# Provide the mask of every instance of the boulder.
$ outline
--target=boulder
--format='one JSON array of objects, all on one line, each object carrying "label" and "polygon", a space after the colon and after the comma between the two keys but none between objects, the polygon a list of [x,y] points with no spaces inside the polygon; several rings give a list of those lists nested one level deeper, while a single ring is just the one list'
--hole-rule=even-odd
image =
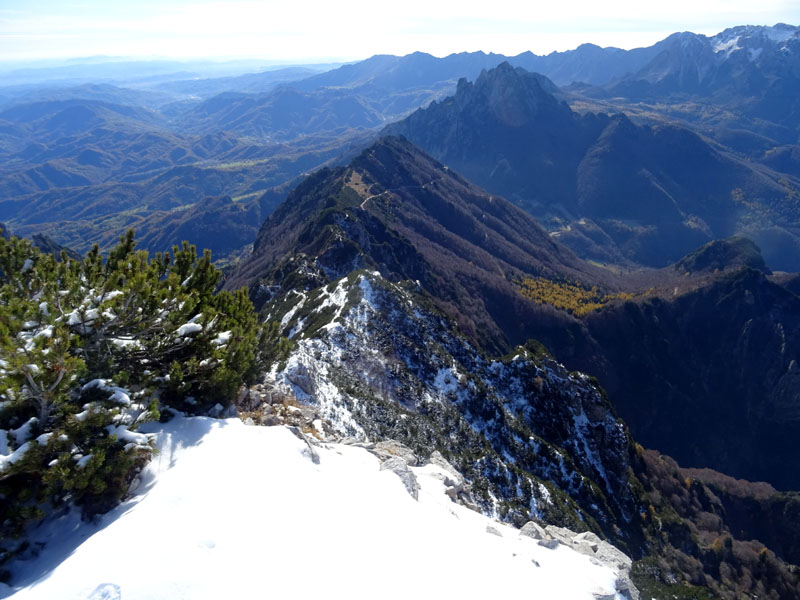
[{"label": "boulder", "polygon": [[496,528],[491,525],[487,524],[486,531],[487,533],[501,537],[503,537],[501,532]]},{"label": "boulder", "polygon": [[417,501],[420,487],[414,474],[410,469],[408,464],[401,457],[395,456],[382,462],[380,468],[382,470],[389,470],[393,472],[400,478],[410,495]]},{"label": "boulder", "polygon": [[438,451],[434,451],[429,458],[428,463],[437,466],[448,474],[456,485],[464,483],[464,478]]},{"label": "boulder", "polygon": [[545,530],[540,525],[533,521],[529,521],[524,525],[520,531],[520,535],[527,536],[537,540],[547,539],[550,537]]},{"label": "boulder", "polygon": [[597,545],[602,541],[597,535],[590,531],[580,533],[573,537],[575,541],[585,541]]},{"label": "boulder", "polygon": [[576,551],[582,554],[589,556],[594,556],[597,550],[598,546],[597,544],[593,544],[585,541],[579,540],[574,540],[571,547]]},{"label": "boulder", "polygon": [[640,600],[641,596],[640,593],[631,580],[630,575],[628,571],[623,571],[618,573],[618,576],[615,585],[616,585],[616,589],[621,596],[627,600]]},{"label": "boulder", "polygon": [[398,457],[402,459],[410,466],[417,466],[419,462],[417,457],[411,449],[401,443],[394,440],[387,440],[376,443],[372,452],[382,460],[385,460],[394,457]]},{"label": "boulder", "polygon": [[546,525],[545,530],[549,537],[551,537],[557,540],[567,546],[572,546],[572,541],[575,533],[568,529],[552,525]]},{"label": "boulder", "polygon": [[597,551],[593,555],[604,564],[618,571],[629,571],[632,564],[632,559],[615,547],[607,542],[601,541],[598,545]]}]

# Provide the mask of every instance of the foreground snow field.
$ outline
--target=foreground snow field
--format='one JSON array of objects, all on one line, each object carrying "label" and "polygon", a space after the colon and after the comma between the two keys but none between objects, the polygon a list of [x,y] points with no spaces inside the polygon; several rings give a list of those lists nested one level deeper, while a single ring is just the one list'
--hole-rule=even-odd
[{"label": "foreground snow field", "polygon": [[379,459],[362,448],[334,443],[317,448],[318,464],[312,459],[307,445],[285,427],[251,427],[237,419],[223,420],[183,417],[153,428],[160,451],[143,474],[137,495],[94,525],[82,524],[69,515],[39,534],[50,540],[38,557],[14,566],[16,588],[4,588],[4,593],[22,599],[106,600],[232,598],[523,598],[576,600],[614,597],[615,572],[564,546],[549,550],[513,529],[452,502],[445,494],[439,466],[412,467],[421,487],[418,501],[412,498],[395,472],[380,469]]}]

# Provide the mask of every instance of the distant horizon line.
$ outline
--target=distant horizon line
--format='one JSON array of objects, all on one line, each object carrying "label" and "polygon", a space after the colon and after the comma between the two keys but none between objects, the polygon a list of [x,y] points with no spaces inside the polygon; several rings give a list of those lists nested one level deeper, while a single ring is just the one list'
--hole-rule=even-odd
[{"label": "distant horizon line", "polygon": [[375,52],[357,57],[338,57],[330,56],[287,59],[255,55],[238,55],[227,56],[195,55],[189,56],[158,54],[79,54],[68,56],[57,56],[18,58],[0,58],[0,65],[7,68],[17,66],[32,68],[40,67],[49,68],[77,65],[141,62],[151,63],[170,62],[184,64],[201,63],[224,66],[239,63],[261,63],[269,67],[339,66],[361,62],[379,56],[405,57],[415,54],[423,54],[438,58],[464,54],[478,54],[504,56],[511,58],[530,53],[536,56],[547,56],[572,52],[584,46],[592,46],[604,49],[613,49],[627,51],[650,47],[676,34],[690,34],[706,37],[713,37],[733,28],[748,27],[771,28],[781,26],[796,28],[800,27],[786,22],[779,22],[772,25],[745,24],[728,27],[713,34],[698,33],[688,30],[674,31],[648,45],[635,45],[628,47],[621,45],[603,45],[588,41],[564,50],[552,50],[548,52],[538,52],[528,49],[514,54],[481,49],[475,50],[462,50],[445,53],[441,53],[424,50],[415,50],[404,53]]}]

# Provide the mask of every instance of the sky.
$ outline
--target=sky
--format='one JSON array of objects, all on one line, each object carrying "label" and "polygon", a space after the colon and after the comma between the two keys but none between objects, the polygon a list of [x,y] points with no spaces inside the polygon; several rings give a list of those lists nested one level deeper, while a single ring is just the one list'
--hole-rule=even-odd
[{"label": "sky", "polygon": [[529,50],[539,54],[572,49],[585,42],[627,48],[650,45],[674,32],[683,31],[712,35],[730,26],[745,24],[772,25],[778,22],[800,25],[800,0],[676,0],[654,2],[650,0],[430,0],[404,0],[392,3],[379,0],[298,1],[274,0],[208,1],[200,0],[0,0],[0,61],[51,59],[105,55],[112,56],[233,59],[255,58],[288,63],[362,59],[375,54],[405,54],[420,50],[440,57],[455,52],[480,50],[512,55]]}]

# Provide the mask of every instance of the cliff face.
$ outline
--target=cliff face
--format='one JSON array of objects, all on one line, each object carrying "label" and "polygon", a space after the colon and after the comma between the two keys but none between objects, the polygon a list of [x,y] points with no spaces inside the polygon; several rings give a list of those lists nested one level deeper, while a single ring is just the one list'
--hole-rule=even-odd
[{"label": "cliff face", "polygon": [[744,268],[729,273],[696,290],[673,299],[655,298],[629,303],[589,315],[585,322],[592,338],[602,350],[602,356],[574,356],[568,363],[597,375],[637,438],[644,444],[668,453],[685,466],[708,466],[740,478],[768,481],[782,489],[800,489],[800,471],[792,457],[797,455],[795,440],[800,432],[800,346],[800,298],[754,269]]}]

